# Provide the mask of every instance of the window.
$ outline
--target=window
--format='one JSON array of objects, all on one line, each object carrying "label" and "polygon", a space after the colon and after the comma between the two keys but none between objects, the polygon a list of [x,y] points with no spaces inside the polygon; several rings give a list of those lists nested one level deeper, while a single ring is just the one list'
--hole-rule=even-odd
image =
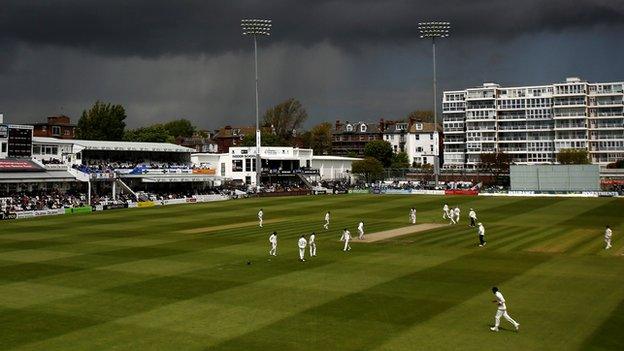
[{"label": "window", "polygon": [[423,128],[423,124],[421,123],[417,123],[415,124],[416,130],[422,130]]},{"label": "window", "polygon": [[423,148],[421,147],[417,147],[416,150],[416,152],[423,152]]},{"label": "window", "polygon": [[433,133],[430,133],[429,138],[429,140],[433,140]]},{"label": "window", "polygon": [[70,134],[70,129],[69,131],[68,129],[64,131],[64,135],[67,136],[71,135]]},{"label": "window", "polygon": [[241,160],[233,160],[232,163],[232,168],[233,172],[242,172],[243,170],[243,161]]},{"label": "window", "polygon": [[353,126],[351,124],[347,124],[346,129],[347,132],[352,132],[353,130]]},{"label": "window", "polygon": [[420,140],[420,134],[415,134],[415,140]]},{"label": "window", "polygon": [[61,130],[60,126],[52,126],[52,135],[59,135],[61,134]]},{"label": "window", "polygon": [[5,143],[3,142],[1,146],[1,152],[3,153],[7,152],[7,143]]},{"label": "window", "polygon": [[367,127],[366,124],[361,124],[360,127],[360,131],[363,133],[367,131]]}]

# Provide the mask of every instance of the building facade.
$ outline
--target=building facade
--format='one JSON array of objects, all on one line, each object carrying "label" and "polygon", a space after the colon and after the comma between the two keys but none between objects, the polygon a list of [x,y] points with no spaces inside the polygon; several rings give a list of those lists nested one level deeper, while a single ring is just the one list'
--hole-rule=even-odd
[{"label": "building facade", "polygon": [[76,125],[71,123],[70,117],[63,115],[55,116],[47,117],[47,122],[37,123],[33,123],[33,136],[38,137],[50,137],[62,139],[74,139],[75,137]]},{"label": "building facade", "polygon": [[368,142],[376,140],[382,140],[383,136],[383,127],[381,123],[351,122],[347,121],[343,123],[340,121],[336,121],[334,130],[332,133],[332,153],[339,156],[356,156],[360,157],[364,155],[364,148]]},{"label": "building facade", "polygon": [[[263,182],[271,182],[277,179],[292,179],[315,178],[321,180],[329,180],[348,179],[352,177],[351,170],[351,163],[360,159],[338,156],[331,156],[325,155],[315,156],[312,149],[302,149],[294,147],[262,146],[260,150],[261,166],[261,177]],[[193,153],[191,159],[194,165],[215,169],[217,175],[224,178],[238,181],[244,184],[256,186],[256,151],[255,147],[230,147],[229,152],[220,154],[206,153]]]},{"label": "building facade", "polygon": [[556,163],[558,152],[563,149],[583,149],[588,151],[592,163],[605,164],[624,158],[624,82],[589,83],[578,78],[569,78],[564,82],[538,86],[502,87],[493,83],[486,83],[480,87],[457,91],[445,91],[443,95],[444,168],[473,169],[477,167],[482,153],[502,152],[510,155],[514,164],[547,164]]},{"label": "building facade", "polygon": [[439,135],[436,131],[435,124],[414,120],[407,122],[397,122],[385,126],[382,139],[390,143],[395,153],[404,152],[407,154],[410,165],[416,167],[429,164],[433,165],[435,161],[435,157],[438,153],[440,149]]}]

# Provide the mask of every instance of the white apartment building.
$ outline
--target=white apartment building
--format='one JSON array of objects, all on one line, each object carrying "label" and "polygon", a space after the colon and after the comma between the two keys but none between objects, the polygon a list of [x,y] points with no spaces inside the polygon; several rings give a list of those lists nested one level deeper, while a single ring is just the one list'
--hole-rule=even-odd
[{"label": "white apartment building", "polygon": [[502,87],[494,83],[486,83],[481,87],[457,91],[445,91],[443,95],[444,162],[444,168],[474,168],[479,162],[481,153],[502,152],[510,154],[515,164],[541,164],[556,163],[556,156],[560,149],[572,148],[588,150],[592,163],[605,164],[624,158],[624,82],[598,83],[589,83],[578,78],[567,78],[566,82],[540,86]]},{"label": "white apartment building", "polygon": [[383,140],[390,143],[395,153],[402,152],[407,153],[410,164],[417,167],[421,165],[429,164],[433,165],[435,158],[439,151],[439,133],[436,133],[435,124],[418,121],[411,121],[408,123],[396,123],[386,128],[383,133]]}]

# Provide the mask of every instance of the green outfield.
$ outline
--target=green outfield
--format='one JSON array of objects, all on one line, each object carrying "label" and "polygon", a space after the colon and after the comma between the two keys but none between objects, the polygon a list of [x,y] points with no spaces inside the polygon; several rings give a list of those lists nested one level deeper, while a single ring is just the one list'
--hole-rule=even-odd
[{"label": "green outfield", "polygon": [[[502,198],[383,195],[345,195],[238,200],[226,202],[124,210],[0,222],[0,349],[25,350],[481,350],[624,350],[624,200],[611,198]],[[419,222],[441,222],[443,200],[462,209],[461,224],[372,243],[354,243],[352,252],[341,252],[340,230],[347,225],[354,234],[358,220],[363,220],[369,233],[407,226],[409,207],[417,207]],[[510,314],[522,324],[518,334],[503,319],[499,334],[489,331],[496,310],[490,288],[496,284],[506,297]],[[318,232],[318,257],[303,263],[298,261],[296,241],[300,233]],[[473,207],[486,228],[487,246],[478,249],[476,230],[467,226],[468,208]],[[275,229],[279,235],[278,257],[268,260],[268,234]],[[605,253],[602,234],[606,224],[613,226],[614,247]],[[333,212],[330,231],[322,230],[324,212]],[[265,228],[256,227],[256,211],[264,207]]]}]

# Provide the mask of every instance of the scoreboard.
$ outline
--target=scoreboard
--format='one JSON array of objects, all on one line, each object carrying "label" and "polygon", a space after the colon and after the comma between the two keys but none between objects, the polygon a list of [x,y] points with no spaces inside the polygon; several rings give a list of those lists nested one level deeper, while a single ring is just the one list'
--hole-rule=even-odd
[{"label": "scoreboard", "polygon": [[6,138],[7,142],[7,158],[30,158],[32,155],[32,148],[33,128],[32,126],[14,125],[0,125],[0,138]]}]

